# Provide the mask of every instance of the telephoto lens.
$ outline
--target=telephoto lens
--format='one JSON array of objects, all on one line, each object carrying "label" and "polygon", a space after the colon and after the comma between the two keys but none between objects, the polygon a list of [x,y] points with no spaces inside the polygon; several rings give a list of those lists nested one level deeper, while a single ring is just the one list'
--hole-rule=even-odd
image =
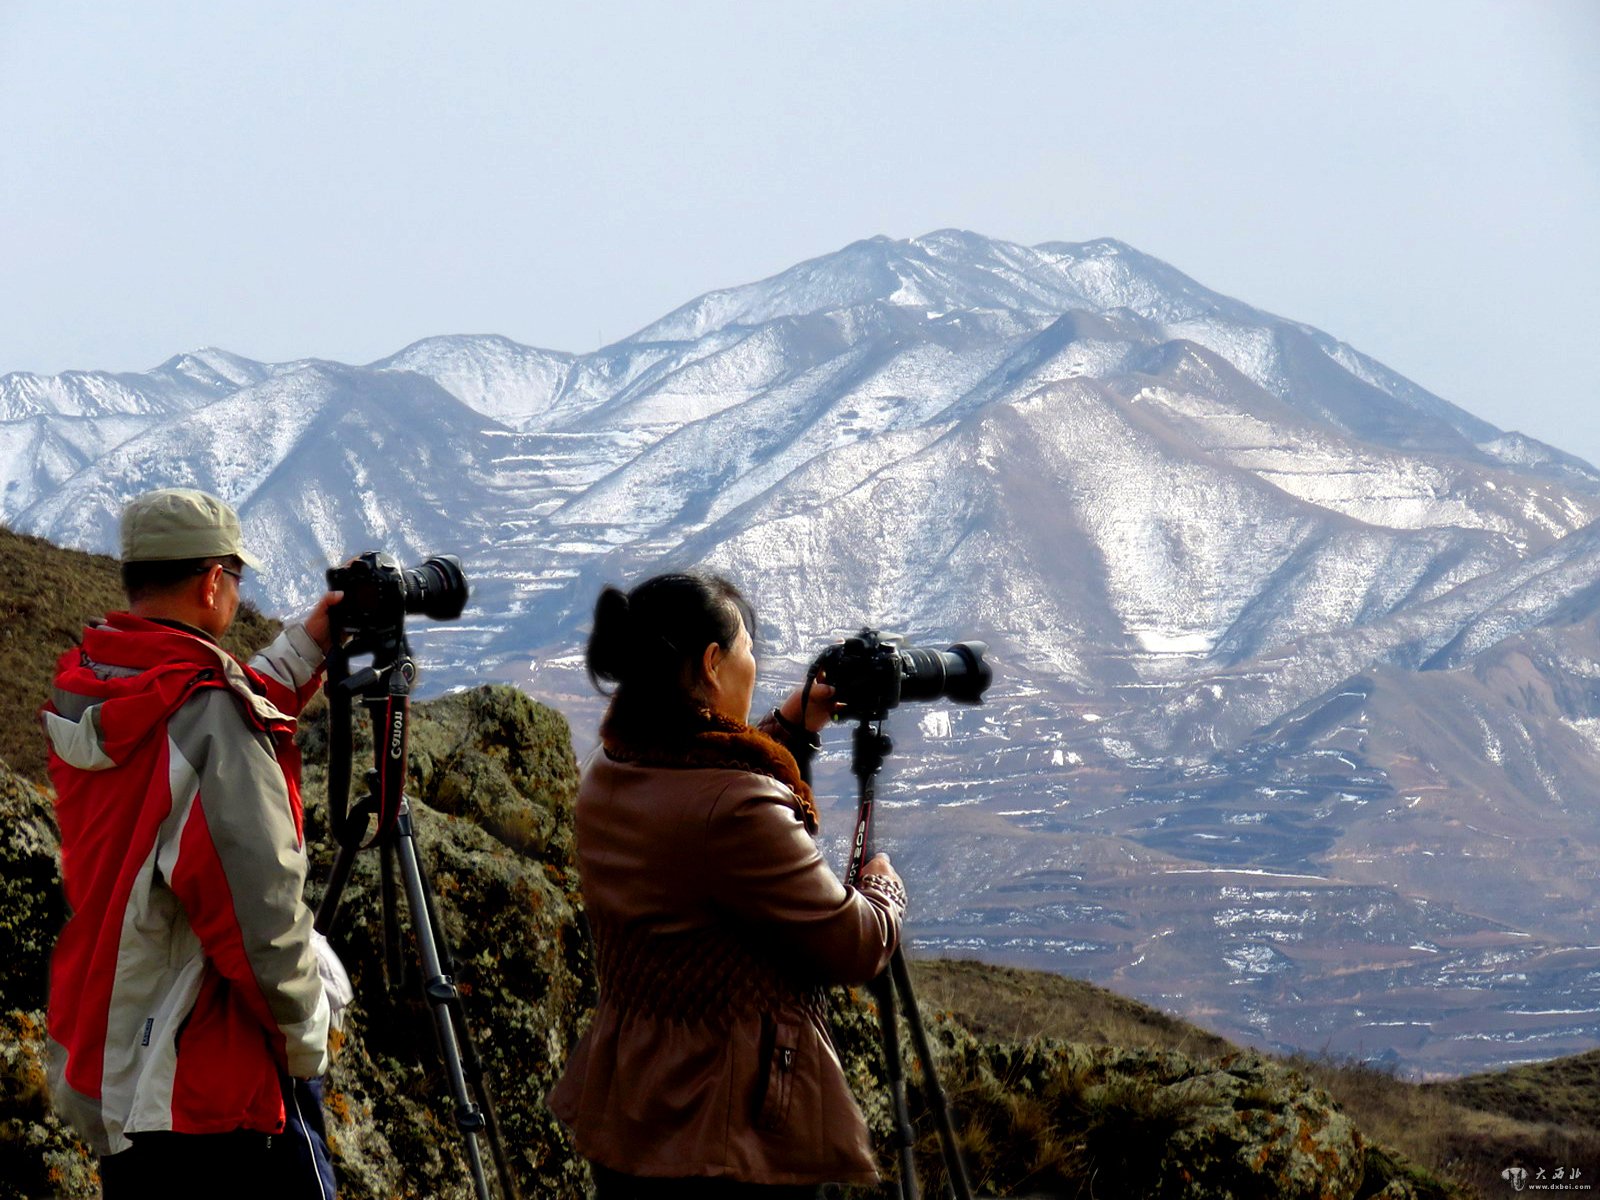
[{"label": "telephoto lens", "polygon": [[451,620],[459,617],[467,602],[469,590],[459,557],[452,555],[442,555],[426,559],[417,568],[405,570],[405,611],[410,614],[418,614],[440,620]]},{"label": "telephoto lens", "polygon": [[958,702],[977,703],[992,682],[992,669],[984,659],[988,647],[982,641],[956,643],[944,651],[908,647],[900,649],[901,680],[900,697],[902,701],[930,700],[945,697]]},{"label": "telephoto lens", "polygon": [[992,669],[984,660],[987,644],[977,641],[957,643],[942,652],[906,646],[869,628],[823,651],[811,667],[811,677],[824,676],[835,692],[836,720],[882,720],[890,709],[905,701],[928,701],[946,697],[960,703],[978,703],[992,681]]}]

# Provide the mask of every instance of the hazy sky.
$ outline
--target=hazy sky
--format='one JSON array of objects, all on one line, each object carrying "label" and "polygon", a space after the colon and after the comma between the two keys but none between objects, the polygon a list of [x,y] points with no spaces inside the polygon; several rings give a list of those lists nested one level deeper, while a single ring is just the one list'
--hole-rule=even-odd
[{"label": "hazy sky", "polygon": [[1329,331],[1476,414],[1600,462],[1600,2],[1425,0],[1372,3],[824,3],[459,4],[0,0],[0,370],[145,369],[180,351],[214,344],[264,361],[316,356],[365,363],[430,334],[496,332],[539,346],[580,351],[623,336],[705,290],[750,281],[874,233],[906,238],[951,225],[1026,243],[1114,236],[1171,263],[1214,289]]}]

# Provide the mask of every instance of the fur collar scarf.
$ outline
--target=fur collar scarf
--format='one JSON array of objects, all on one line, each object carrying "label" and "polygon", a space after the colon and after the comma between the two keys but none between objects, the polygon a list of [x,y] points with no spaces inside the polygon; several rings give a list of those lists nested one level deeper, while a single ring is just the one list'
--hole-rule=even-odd
[{"label": "fur collar scarf", "polygon": [[814,835],[819,829],[819,819],[810,787],[803,779],[793,755],[777,740],[743,722],[734,721],[703,708],[644,720],[613,703],[600,726],[601,744],[607,756],[614,761],[654,767],[736,769],[769,777],[787,786],[796,796],[795,806],[808,831]]}]

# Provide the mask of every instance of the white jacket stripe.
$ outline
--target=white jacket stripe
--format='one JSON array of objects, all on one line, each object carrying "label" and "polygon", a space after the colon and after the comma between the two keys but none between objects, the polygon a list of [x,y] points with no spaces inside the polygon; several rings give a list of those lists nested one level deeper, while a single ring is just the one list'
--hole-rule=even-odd
[{"label": "white jacket stripe", "polygon": [[203,950],[174,894],[163,884],[174,868],[184,827],[191,816],[198,783],[197,772],[169,737],[169,813],[139,871],[139,879],[129,897],[119,940],[116,978],[109,1006],[102,1077],[102,1104],[112,1153],[127,1146],[126,1133],[164,1131],[172,1129],[171,1105],[177,1062],[177,1034],[199,995],[205,964]]},{"label": "white jacket stripe", "polygon": [[71,766],[81,769],[94,771],[107,769],[117,765],[103,750],[99,726],[99,705],[86,709],[80,720],[74,721],[49,711],[43,713],[47,735],[57,755]]}]

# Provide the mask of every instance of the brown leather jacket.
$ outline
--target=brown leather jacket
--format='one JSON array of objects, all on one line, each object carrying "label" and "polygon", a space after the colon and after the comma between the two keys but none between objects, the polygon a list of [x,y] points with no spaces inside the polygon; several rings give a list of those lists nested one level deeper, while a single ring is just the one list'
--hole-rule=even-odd
[{"label": "brown leather jacket", "polygon": [[578,864],[596,951],[600,989],[598,1009],[550,1099],[551,1110],[571,1127],[582,1155],[614,1170],[651,1177],[725,1177],[759,1183],[874,1182],[877,1178],[867,1128],[848,1088],[825,1023],[823,985],[864,982],[885,968],[898,938],[904,900],[895,887],[848,888],[829,870],[796,810],[794,792],[772,778],[739,769],[649,766],[613,761],[599,750],[585,767],[577,803]]}]

